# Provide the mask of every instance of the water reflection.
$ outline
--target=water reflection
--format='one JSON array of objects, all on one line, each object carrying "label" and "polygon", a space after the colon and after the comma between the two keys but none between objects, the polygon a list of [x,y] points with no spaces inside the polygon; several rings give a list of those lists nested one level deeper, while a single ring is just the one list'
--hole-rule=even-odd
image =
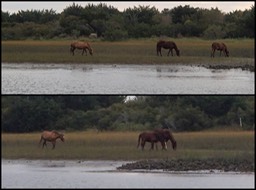
[{"label": "water reflection", "polygon": [[79,64],[2,64],[2,93],[5,94],[90,94],[177,94],[254,94],[254,72],[242,71],[241,69],[221,70],[216,70],[193,66],[167,65],[101,65],[93,64],[89,65]]},{"label": "water reflection", "polygon": [[157,170],[149,171],[133,171],[129,172],[116,170],[117,167],[125,163],[122,161],[70,161],[60,160],[56,161],[46,160],[36,160],[32,161],[26,160],[2,160],[2,164],[1,187],[4,188],[254,188],[254,173],[228,173],[218,172],[214,173],[203,171],[205,172],[165,172]]}]

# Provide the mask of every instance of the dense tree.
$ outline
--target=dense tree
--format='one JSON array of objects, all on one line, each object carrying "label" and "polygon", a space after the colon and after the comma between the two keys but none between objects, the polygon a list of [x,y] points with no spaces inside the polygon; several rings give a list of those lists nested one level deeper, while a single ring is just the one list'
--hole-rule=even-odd
[{"label": "dense tree", "polygon": [[[253,129],[255,124],[254,113],[254,96],[157,96],[139,96],[134,100],[125,102],[125,96],[2,96],[2,132],[25,132],[40,131],[46,129],[79,130],[96,129],[101,130],[141,130],[152,129],[158,127],[170,127],[174,130],[181,131],[192,131],[201,130],[215,126],[240,126],[245,129]],[[165,121],[166,125],[162,125]]]},{"label": "dense tree", "polygon": [[[92,33],[96,33],[105,40],[120,40],[128,38],[136,38],[156,36],[183,37],[203,37],[207,39],[224,38],[234,38],[245,37],[254,38],[255,24],[255,9],[253,4],[250,10],[240,11],[236,11],[226,14],[222,12],[217,8],[206,9],[189,7],[189,5],[175,7],[172,9],[165,8],[161,13],[155,7],[145,6],[141,6],[125,9],[122,13],[115,8],[101,3],[97,5],[89,4],[84,7],[78,4],[73,4],[65,8],[59,15],[53,10],[31,10],[21,11],[11,14],[2,11],[2,39],[6,40],[13,39],[40,38],[71,37],[76,38],[83,37],[87,37]],[[40,28],[36,30],[33,28]]]}]

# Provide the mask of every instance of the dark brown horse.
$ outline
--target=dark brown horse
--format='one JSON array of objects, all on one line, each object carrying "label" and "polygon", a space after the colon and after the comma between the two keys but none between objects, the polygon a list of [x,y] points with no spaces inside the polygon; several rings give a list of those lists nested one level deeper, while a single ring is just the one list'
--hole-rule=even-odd
[{"label": "dark brown horse", "polygon": [[212,56],[213,58],[216,50],[220,51],[220,57],[221,55],[222,50],[224,52],[226,57],[229,57],[229,51],[227,50],[227,46],[223,43],[219,43],[216,42],[212,43],[212,45],[211,58]]},{"label": "dark brown horse", "polygon": [[42,147],[43,149],[45,145],[46,146],[47,146],[46,141],[47,141],[51,142],[53,146],[52,149],[56,148],[55,147],[56,141],[59,137],[64,143],[64,134],[58,133],[58,132],[54,130],[52,131],[43,131],[42,135],[41,133],[41,138],[39,144],[40,145],[42,141],[44,141]]},{"label": "dark brown horse", "polygon": [[160,40],[159,42],[158,40],[156,47],[158,57],[160,53],[160,56],[162,56],[161,51],[162,48],[167,49],[169,49],[167,56],[168,55],[169,57],[170,51],[172,56],[173,56],[173,48],[176,52],[176,55],[179,56],[180,56],[180,52],[175,43],[176,42],[170,41],[166,41]]},{"label": "dark brown horse", "polygon": [[[165,141],[166,144],[169,140],[170,140],[172,144],[172,147],[175,151],[177,147],[177,143],[173,136],[171,131],[168,129],[155,129],[154,132],[160,133],[163,137]],[[167,149],[167,144],[166,147]]]},{"label": "dark brown horse", "polygon": [[85,50],[88,50],[91,56],[92,54],[93,56],[93,50],[88,42],[72,42],[70,46],[70,52],[74,55],[75,48],[76,49],[83,50],[82,52],[82,56],[84,53],[85,52],[87,56],[87,51]]},{"label": "dark brown horse", "polygon": [[154,148],[154,143],[156,143],[160,141],[162,146],[162,149],[166,150],[166,145],[163,135],[162,135],[159,133],[152,131],[148,132],[144,132],[140,133],[138,139],[138,143],[137,147],[138,149],[140,144],[143,151],[144,149],[144,147],[146,142],[150,142],[151,144],[151,150],[155,149]]}]

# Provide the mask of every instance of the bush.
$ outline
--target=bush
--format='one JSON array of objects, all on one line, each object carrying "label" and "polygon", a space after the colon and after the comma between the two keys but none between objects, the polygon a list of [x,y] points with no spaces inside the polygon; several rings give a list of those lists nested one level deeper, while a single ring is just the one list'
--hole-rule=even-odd
[{"label": "bush", "polygon": [[205,114],[197,108],[190,107],[188,108],[183,110],[179,110],[178,112],[174,114],[173,119],[174,117],[174,127],[179,131],[195,131],[204,129],[208,128],[212,126],[212,122],[211,121],[206,114]]},{"label": "bush", "polygon": [[226,32],[223,30],[221,26],[214,25],[210,25],[203,33],[203,37],[206,39],[221,39],[225,37],[226,36]]},{"label": "bush", "polygon": [[104,34],[104,39],[110,41],[114,41],[123,40],[128,38],[128,34],[127,31],[119,29],[114,30],[108,29]]}]

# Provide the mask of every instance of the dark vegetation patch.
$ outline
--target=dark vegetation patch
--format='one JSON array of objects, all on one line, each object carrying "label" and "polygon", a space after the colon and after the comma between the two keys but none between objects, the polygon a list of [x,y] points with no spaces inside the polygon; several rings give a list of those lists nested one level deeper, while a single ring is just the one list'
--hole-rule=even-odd
[{"label": "dark vegetation patch", "polygon": [[228,160],[222,159],[195,159],[191,160],[181,159],[174,160],[164,159],[159,160],[155,159],[150,159],[152,160],[143,160],[132,163],[129,163],[121,166],[116,169],[123,170],[131,170],[140,169],[149,170],[153,170],[157,169],[167,171],[175,171],[208,170],[218,170],[225,171],[246,172],[254,172],[254,161],[249,159],[237,160],[239,159],[226,159]]}]

